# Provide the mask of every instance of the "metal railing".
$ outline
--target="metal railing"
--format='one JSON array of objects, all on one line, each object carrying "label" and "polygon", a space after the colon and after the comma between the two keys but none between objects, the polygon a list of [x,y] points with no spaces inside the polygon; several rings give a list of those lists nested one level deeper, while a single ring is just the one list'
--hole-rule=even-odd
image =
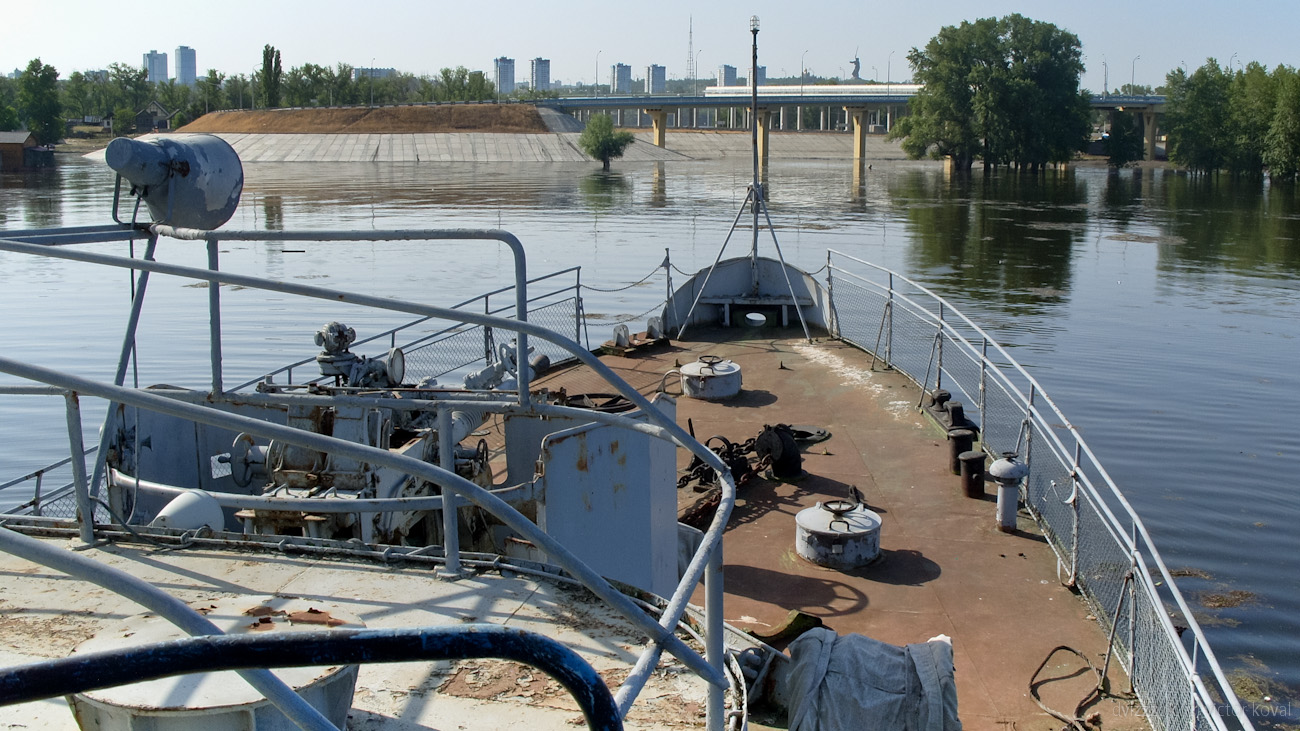
[{"label": "metal railing", "polygon": [[[837,251],[828,252],[828,283],[838,337],[863,349],[920,385],[923,394],[942,388],[964,403],[966,415],[978,425],[986,453],[1016,452],[1031,470],[1023,486],[1025,503],[1042,528],[1071,584],[1081,592],[1111,638],[1150,724],[1156,731],[1254,728],[1142,522],[1080,434],[1038,384],[1001,345],[937,294],[901,275]],[[1175,606],[1188,630],[1179,635],[1167,608]]]},{"label": "metal railing", "polygon": [[[41,243],[0,236],[0,250],[142,272],[132,310],[137,314],[145,296],[144,275],[167,275],[208,282],[213,391],[198,403],[187,403],[185,397],[99,382],[1,357],[0,371],[45,386],[8,388],[11,393],[61,394],[66,397],[74,494],[82,541],[93,542],[97,520],[92,491],[105,477],[104,448],[99,449],[94,476],[88,478],[77,402],[90,397],[326,453],[393,470],[441,486],[444,494],[435,498],[394,498],[368,501],[371,510],[440,510],[443,496],[455,494],[457,502],[479,506],[545,552],[549,559],[627,619],[650,640],[615,698],[620,714],[626,716],[666,649],[709,685],[708,728],[721,731],[725,722],[724,691],[728,686],[723,645],[721,536],[735,500],[735,484],[722,461],[606,366],[576,339],[530,320],[522,248],[512,235],[498,231],[207,232],[156,225],[149,230],[151,251],[159,236],[208,242],[209,268],[203,269],[70,249],[56,232],[26,232]],[[514,342],[524,363],[530,336],[563,355],[582,362],[647,416],[646,424],[618,415],[537,403],[530,398],[525,368],[520,370],[518,390],[467,403],[447,399],[436,404],[441,432],[450,435],[451,408],[468,405],[503,412],[558,415],[617,425],[682,445],[720,474],[721,502],[703,539],[661,614],[655,618],[494,492],[457,475],[449,461],[437,467],[417,458],[212,408],[231,397],[222,387],[220,285],[237,286],[456,322],[446,333],[475,328],[502,333]],[[434,306],[224,272],[216,267],[217,242],[221,240],[412,240],[494,239],[510,244],[516,253],[516,286],[511,288],[514,317]],[[705,584],[705,651],[703,656],[676,635],[690,599],[701,579]],[[117,384],[133,351],[135,315],[124,338]],[[573,297],[560,297],[537,308],[541,312],[569,305],[581,313],[576,284]],[[448,574],[458,569],[457,548],[450,540],[443,550]],[[125,239],[123,229],[102,229],[88,236],[95,241]],[[455,510],[443,510],[444,535],[456,536]],[[437,347],[435,335],[415,346]],[[429,409],[427,404],[409,404],[408,408]],[[118,409],[108,408],[108,425]],[[450,445],[445,445],[443,455],[450,460]]]},{"label": "metal railing", "polygon": [[[361,352],[368,346],[389,348],[400,347],[406,356],[406,373],[412,382],[425,378],[436,378],[480,364],[486,365],[494,357],[496,340],[492,327],[454,325],[416,336],[412,334],[433,320],[427,316],[353,342],[351,349]],[[581,267],[571,267],[527,280],[526,285],[531,288],[571,276],[572,280],[540,294],[529,294],[526,298],[528,320],[542,325],[558,333],[571,334],[575,341],[583,342],[583,303],[581,289]],[[510,318],[516,305],[513,301],[515,286],[507,286],[474,297],[454,305],[452,309],[478,312]],[[315,358],[306,358],[281,367],[235,386],[231,391],[239,391],[271,378],[283,376],[283,384],[321,381]],[[548,342],[533,343],[534,353],[546,355],[556,365],[573,359],[566,351]],[[295,381],[295,372],[306,367],[310,375],[302,381]],[[510,304],[499,304],[504,296]]]}]

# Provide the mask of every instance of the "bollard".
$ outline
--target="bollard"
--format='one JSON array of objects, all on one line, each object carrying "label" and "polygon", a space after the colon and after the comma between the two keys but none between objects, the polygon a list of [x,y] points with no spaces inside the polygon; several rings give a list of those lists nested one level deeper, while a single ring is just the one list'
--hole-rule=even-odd
[{"label": "bollard", "polygon": [[961,429],[966,428],[967,422],[964,413],[964,407],[962,403],[958,401],[949,401],[946,405],[946,410],[948,415],[949,429]]},{"label": "bollard", "polygon": [[974,431],[963,428],[953,428],[948,430],[948,438],[950,445],[949,466],[953,474],[961,474],[961,463],[959,457],[962,453],[970,451],[973,447]]},{"label": "bollard", "polygon": [[986,456],[984,452],[976,450],[963,452],[958,456],[961,463],[961,482],[965,495],[969,498],[982,498],[984,494],[984,480]]},{"label": "bollard", "polygon": [[1029,466],[1025,463],[1016,461],[1018,456],[1012,452],[1004,452],[1002,458],[994,461],[989,468],[989,473],[999,484],[997,495],[997,515],[998,529],[1003,532],[1012,532],[1016,529],[1020,481],[1029,475]]}]

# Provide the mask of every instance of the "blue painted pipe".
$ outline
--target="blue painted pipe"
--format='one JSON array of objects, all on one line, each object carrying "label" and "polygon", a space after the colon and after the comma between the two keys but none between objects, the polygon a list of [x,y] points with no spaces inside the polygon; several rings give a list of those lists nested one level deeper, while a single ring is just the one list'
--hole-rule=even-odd
[{"label": "blue painted pipe", "polygon": [[585,717],[589,728],[604,731],[620,731],[623,727],[619,711],[604,681],[582,657],[556,640],[533,632],[488,624],[472,624],[453,627],[339,630],[271,635],[206,635],[103,652],[87,653],[0,670],[0,705],[22,703],[181,674],[247,668],[270,668],[367,663],[493,658],[511,660],[534,666],[557,680],[573,695]]}]

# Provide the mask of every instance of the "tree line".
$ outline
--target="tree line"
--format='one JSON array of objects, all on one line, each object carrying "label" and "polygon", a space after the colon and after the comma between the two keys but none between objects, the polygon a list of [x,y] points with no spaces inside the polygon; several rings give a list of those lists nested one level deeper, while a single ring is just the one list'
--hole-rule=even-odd
[{"label": "tree line", "polygon": [[[63,79],[55,68],[35,58],[17,80],[0,76],[0,131],[29,128],[41,144],[52,144],[63,136],[65,120],[113,116],[117,132],[127,132],[137,113],[154,100],[175,114],[173,128],[211,111],[284,107],[311,107],[496,100],[496,87],[483,71],[471,71],[462,66],[442,69],[434,76],[397,72],[384,78],[355,73],[354,66],[340,62],[330,67],[309,63],[283,70],[279,51],[268,44],[263,50],[261,66],[247,74],[228,75],[211,68],[191,87],[172,80],[149,83],[147,69],[114,62],[103,72],[76,72]],[[555,95],[551,92],[535,92],[520,89],[509,98],[533,98]]]},{"label": "tree line", "polygon": [[[1093,125],[1088,92],[1078,87],[1083,68],[1081,48],[1076,35],[1015,14],[1001,18],[987,18],[943,28],[923,49],[913,48],[908,56],[915,82],[924,85],[891,132],[911,157],[951,158],[956,168],[967,171],[977,159],[986,169],[1006,165],[1034,171],[1049,163],[1067,162],[1087,145]],[[1120,94],[1163,93],[1168,98],[1161,126],[1166,134],[1169,160],[1199,174],[1219,172],[1293,182],[1300,173],[1300,74],[1293,67],[1279,66],[1271,72],[1256,62],[1232,71],[1211,59],[1190,74],[1180,68],[1169,73],[1162,89],[1124,86]],[[1119,111],[1110,113],[1107,143],[1111,164],[1118,167],[1142,157],[1142,133],[1138,116]]]},{"label": "tree line", "polygon": [[1200,174],[1224,171],[1234,175],[1260,177],[1266,174],[1275,181],[1293,182],[1300,171],[1300,75],[1295,68],[1280,65],[1271,72],[1255,61],[1235,71],[1222,67],[1212,58],[1190,74],[1181,68],[1171,71],[1166,79],[1167,106],[1164,127],[1168,135],[1170,160]]}]

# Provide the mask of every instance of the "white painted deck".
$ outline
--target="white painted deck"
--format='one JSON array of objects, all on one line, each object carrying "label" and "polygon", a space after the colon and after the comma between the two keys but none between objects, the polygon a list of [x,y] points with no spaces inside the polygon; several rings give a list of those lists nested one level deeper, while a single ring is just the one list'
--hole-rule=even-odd
[{"label": "white painted deck", "polygon": [[[435,578],[431,569],[386,567],[366,563],[194,548],[173,551],[105,545],[82,554],[137,576],[190,603],[247,595],[293,596],[322,602],[359,618],[370,628],[408,628],[486,622],[539,632],[564,643],[584,657],[616,691],[646,640],[631,625],[578,589],[541,579],[485,574],[453,583]],[[577,705],[557,682],[527,666],[492,659],[459,662],[371,664],[361,667],[348,729],[571,729],[585,727]],[[145,610],[106,590],[0,552],[0,663],[7,665],[65,656],[102,628]],[[666,655],[625,724],[631,729],[702,727],[707,685]],[[77,729],[66,702],[61,698],[2,709],[0,729]]]}]

